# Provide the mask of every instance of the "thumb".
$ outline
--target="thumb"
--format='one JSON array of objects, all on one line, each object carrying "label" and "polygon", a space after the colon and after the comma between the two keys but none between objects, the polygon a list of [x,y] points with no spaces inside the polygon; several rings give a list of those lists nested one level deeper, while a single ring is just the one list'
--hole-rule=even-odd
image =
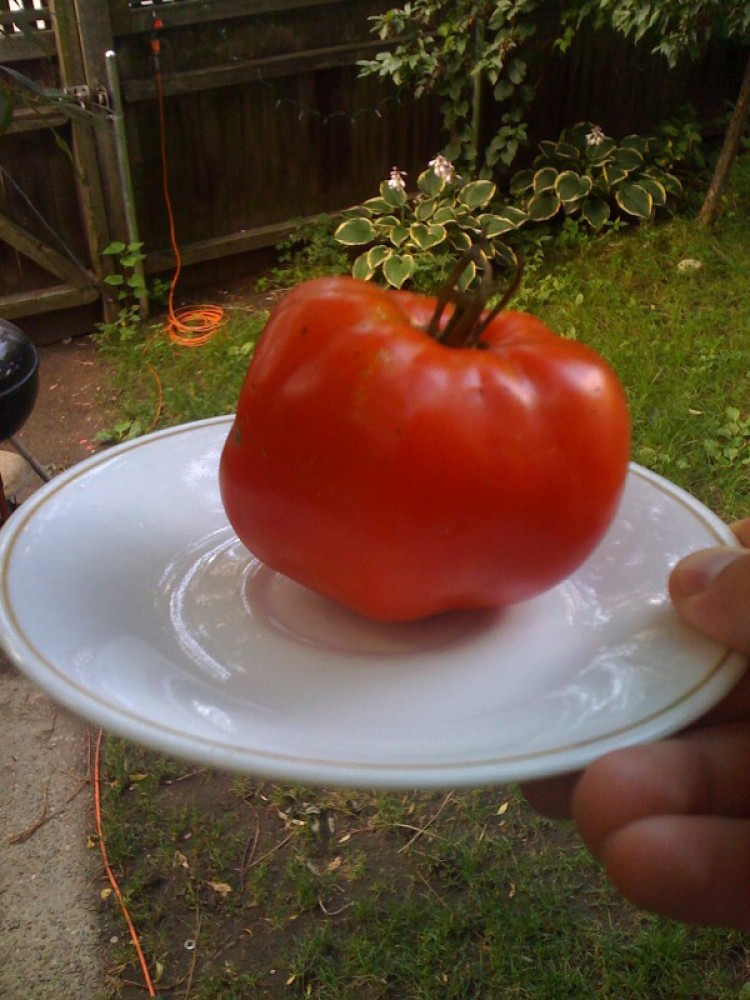
[{"label": "thumb", "polygon": [[726,547],[708,549],[694,553],[682,560],[672,572],[669,583],[670,595],[674,605],[682,617],[705,635],[739,652],[750,655],[750,551]]}]

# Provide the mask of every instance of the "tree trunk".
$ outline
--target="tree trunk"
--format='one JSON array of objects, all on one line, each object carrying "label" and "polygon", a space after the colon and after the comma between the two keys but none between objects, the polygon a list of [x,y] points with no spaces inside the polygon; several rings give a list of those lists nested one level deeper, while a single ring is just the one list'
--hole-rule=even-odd
[{"label": "tree trunk", "polygon": [[721,203],[721,199],[746,127],[750,118],[750,57],[749,55],[735,109],[725,134],[722,147],[707,194],[698,216],[698,225],[702,227],[708,226],[715,220]]}]

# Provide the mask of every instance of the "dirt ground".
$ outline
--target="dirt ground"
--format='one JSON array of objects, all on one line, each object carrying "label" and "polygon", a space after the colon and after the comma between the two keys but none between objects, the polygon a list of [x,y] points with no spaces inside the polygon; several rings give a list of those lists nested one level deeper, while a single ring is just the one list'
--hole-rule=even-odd
[{"label": "dirt ground", "polygon": [[[102,858],[90,848],[93,825],[89,754],[89,734],[86,724],[65,712],[27,681],[0,652],[0,911],[0,995],[6,1000],[75,1000],[99,1000],[101,994],[99,893]],[[43,466],[53,475],[91,455],[97,448],[95,434],[108,425],[109,401],[103,374],[90,338],[84,337],[40,348],[40,390],[35,410],[17,436]],[[21,502],[42,483],[32,472],[16,496]],[[0,448],[7,452],[11,446],[4,442]]]}]

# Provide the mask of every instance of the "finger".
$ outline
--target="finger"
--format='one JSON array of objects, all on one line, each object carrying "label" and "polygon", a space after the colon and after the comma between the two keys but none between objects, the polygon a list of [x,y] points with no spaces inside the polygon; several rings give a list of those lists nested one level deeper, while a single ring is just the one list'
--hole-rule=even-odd
[{"label": "finger", "polygon": [[573,793],[573,816],[584,840],[593,854],[600,856],[605,842],[615,831],[647,817],[671,815],[711,815],[750,819],[750,725],[738,723],[694,731],[679,738],[648,745],[632,747],[609,754],[592,764],[582,776]]},{"label": "finger", "polygon": [[750,553],[741,549],[713,548],[694,553],[682,560],[672,572],[669,582],[670,595],[675,607],[682,617],[704,634],[730,648],[750,656]]},{"label": "finger", "polygon": [[695,924],[731,927],[750,932],[750,820],[720,819],[706,817],[659,816],[640,819],[612,833],[602,845],[601,857],[610,878],[621,893],[639,906],[662,915]]},{"label": "finger", "polygon": [[750,549],[750,518],[735,522],[731,525],[731,529],[742,545]]},{"label": "finger", "polygon": [[570,819],[572,814],[572,798],[575,787],[580,779],[580,771],[555,777],[522,784],[520,790],[535,810],[548,818],[557,820]]},{"label": "finger", "polygon": [[696,729],[715,726],[720,723],[728,723],[739,721],[750,720],[750,670],[748,670],[732,690],[716,705],[690,727],[691,731]]}]

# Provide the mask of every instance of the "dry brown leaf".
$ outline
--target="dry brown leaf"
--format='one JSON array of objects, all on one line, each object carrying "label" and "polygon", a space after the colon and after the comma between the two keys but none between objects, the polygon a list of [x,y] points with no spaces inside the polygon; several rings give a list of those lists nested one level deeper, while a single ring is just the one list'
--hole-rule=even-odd
[{"label": "dry brown leaf", "polygon": [[227,895],[232,891],[232,887],[228,883],[222,882],[207,881],[207,885],[211,887],[213,890],[222,895]]}]

